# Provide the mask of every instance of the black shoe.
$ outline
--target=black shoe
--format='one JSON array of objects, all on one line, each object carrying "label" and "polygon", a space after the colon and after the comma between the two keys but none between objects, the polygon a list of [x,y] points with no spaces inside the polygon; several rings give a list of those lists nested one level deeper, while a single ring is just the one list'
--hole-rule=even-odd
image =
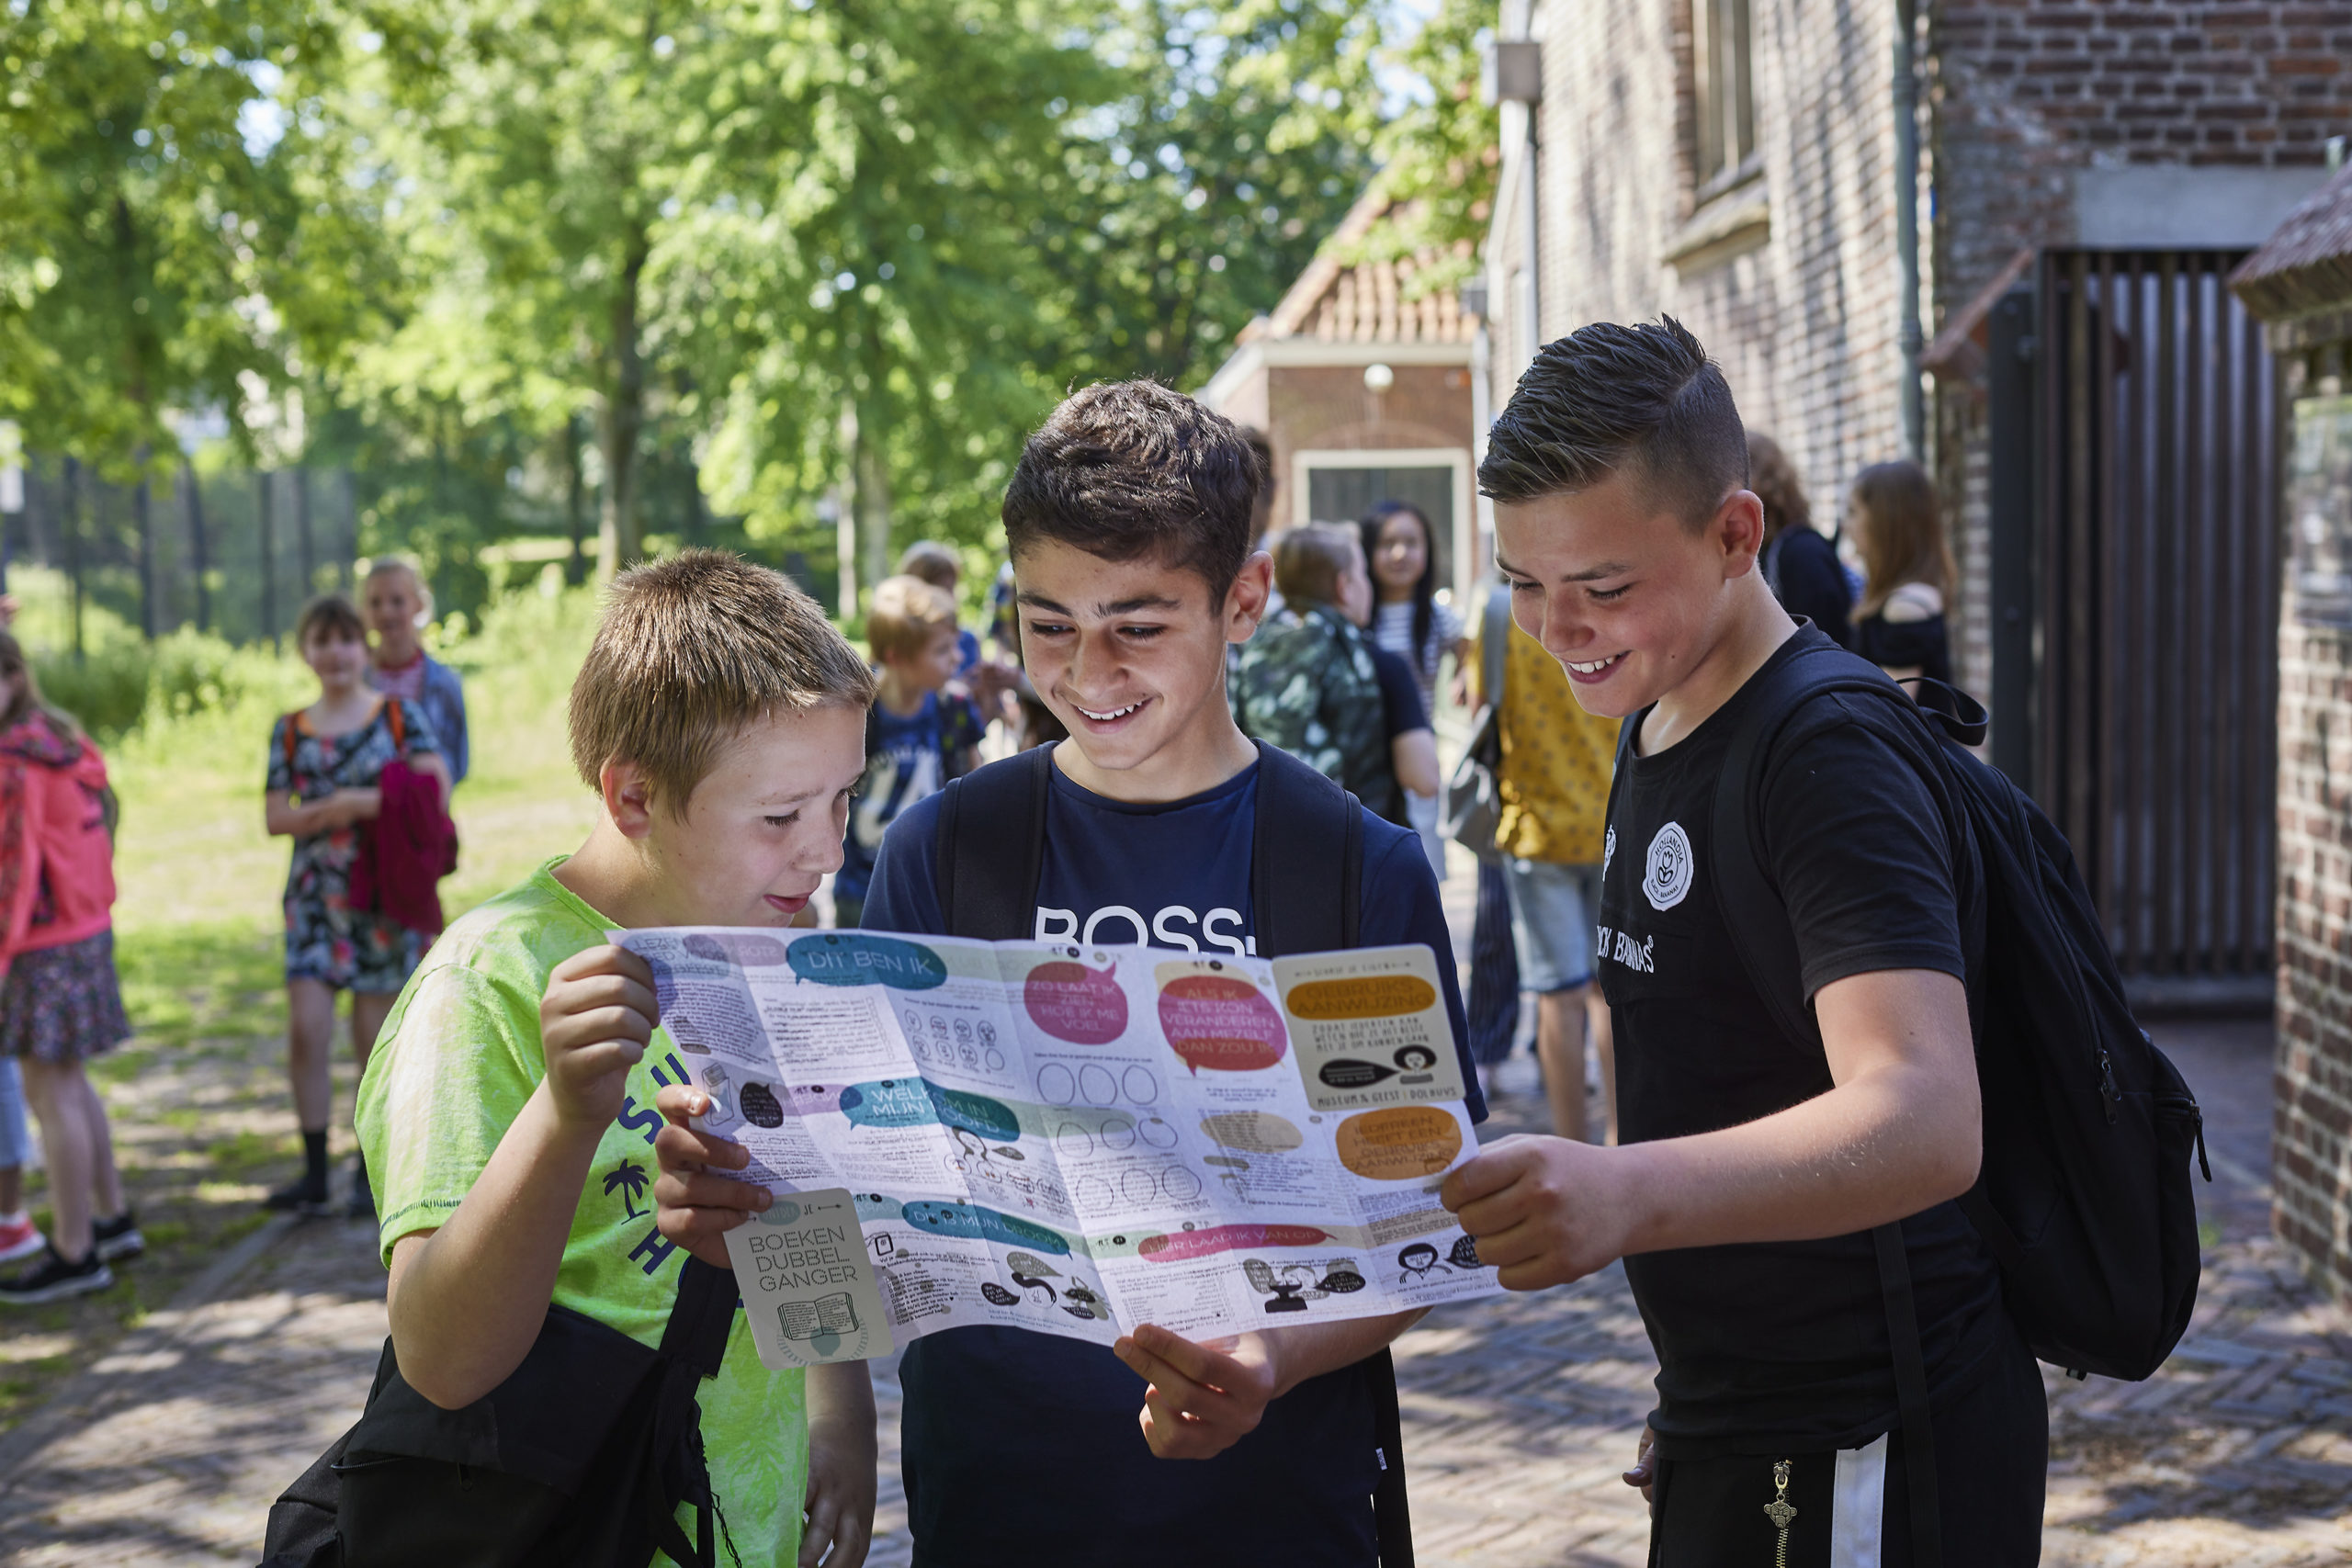
[{"label": "black shoe", "polygon": [[95,1247],[77,1262],[69,1262],[51,1246],[40,1264],[8,1280],[0,1281],[0,1304],[23,1305],[38,1304],[105,1290],[114,1284],[114,1276]]},{"label": "black shoe", "polygon": [[289,1212],[304,1217],[325,1217],[333,1213],[324,1182],[306,1177],[272,1192],[263,1201],[263,1208],[276,1212]]},{"label": "black shoe", "polygon": [[378,1214],[377,1205],[368,1177],[364,1165],[355,1168],[345,1210],[345,1218],[374,1221]]},{"label": "black shoe", "polygon": [[121,1214],[113,1219],[96,1223],[93,1231],[96,1254],[107,1262],[130,1260],[142,1256],[145,1246],[143,1236],[137,1227],[134,1213],[127,1207]]}]

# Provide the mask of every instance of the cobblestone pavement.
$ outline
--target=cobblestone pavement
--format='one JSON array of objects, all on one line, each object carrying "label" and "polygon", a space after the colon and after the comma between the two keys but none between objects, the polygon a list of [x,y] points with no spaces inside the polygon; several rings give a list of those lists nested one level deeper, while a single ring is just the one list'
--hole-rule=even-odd
[{"label": "cobblestone pavement", "polygon": [[[2074,1383],[2052,1373],[2052,1460],[2044,1562],[2061,1568],[2315,1568],[2352,1562],[2352,1316],[2314,1298],[2267,1237],[2268,1032],[2265,1026],[2177,1026],[2158,1032],[2206,1105],[2217,1183],[2201,1191],[2209,1246],[2200,1308],[2179,1353],[2147,1384]],[[254,1562],[268,1501],[356,1415],[384,1334],[381,1276],[366,1227],[325,1223],[264,1229],[0,1440],[0,1562],[143,1565]],[[1647,1525],[1639,1498],[1618,1479],[1647,1408],[1654,1361],[1619,1269],[1570,1288],[1442,1310],[1397,1347],[1419,1555],[1434,1568],[1639,1564]],[[910,1560],[897,1461],[899,1402],[893,1362],[876,1363],[884,1447],[875,1564],[897,1568]],[[1502,1100],[1487,1134],[1532,1129],[1538,1103],[1527,1096]]]}]

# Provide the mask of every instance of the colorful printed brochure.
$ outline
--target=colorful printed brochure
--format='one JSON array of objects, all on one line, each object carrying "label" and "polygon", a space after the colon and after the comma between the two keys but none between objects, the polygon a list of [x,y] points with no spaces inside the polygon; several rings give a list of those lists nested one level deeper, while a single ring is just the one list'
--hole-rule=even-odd
[{"label": "colorful printed brochure", "polygon": [[[749,1179],[780,1195],[776,1208],[729,1236],[763,1359],[777,1367],[881,1354],[914,1337],[966,1324],[1025,1328],[1107,1343],[1143,1322],[1199,1340],[1265,1326],[1384,1314],[1498,1292],[1494,1276],[1435,1195],[1444,1175],[1476,1153],[1457,1055],[1430,950],[1410,945],[1266,960],[1146,948],[912,938],[877,933],[674,928],[613,934],[653,966],[663,1028],[713,1106],[701,1126],[749,1148]],[[847,1247],[842,1202],[853,1208],[861,1246]]]}]

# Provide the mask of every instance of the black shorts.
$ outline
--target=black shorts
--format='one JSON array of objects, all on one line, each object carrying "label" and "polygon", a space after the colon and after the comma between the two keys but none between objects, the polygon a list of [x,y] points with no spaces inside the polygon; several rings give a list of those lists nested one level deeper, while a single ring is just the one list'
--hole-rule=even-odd
[{"label": "black shorts", "polygon": [[[1903,1437],[1899,1430],[1860,1450],[1658,1461],[1649,1568],[1763,1568],[1775,1564],[1780,1529],[1766,1510],[1780,1497],[1774,1475],[1776,1461],[1789,1462],[1787,1568],[1909,1568],[1914,1560]],[[1933,1419],[1939,1519],[1946,1568],[2030,1568],[2040,1560],[2048,1444],[2047,1404],[2038,1365],[2012,1327],[1998,1363],[1979,1383]]]}]

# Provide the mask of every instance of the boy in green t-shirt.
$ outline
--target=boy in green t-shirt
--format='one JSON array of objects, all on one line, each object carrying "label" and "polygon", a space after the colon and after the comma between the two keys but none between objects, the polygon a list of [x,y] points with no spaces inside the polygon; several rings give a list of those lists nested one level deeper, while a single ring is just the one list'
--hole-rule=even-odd
[{"label": "boy in green t-shirt", "polygon": [[[684,1254],[658,1232],[650,1194],[658,1089],[686,1078],[673,1043],[657,1026],[652,974],[641,959],[605,942],[607,930],[666,925],[786,926],[840,860],[845,809],[864,765],[863,728],[874,685],[863,660],[783,576],[706,549],[622,575],[570,699],[571,740],[578,772],[601,795],[602,811],[584,846],[461,918],[440,938],[398,999],[360,1089],[357,1128],[379,1193],[392,1337],[404,1378],[434,1402],[453,1409],[484,1396],[519,1367],[553,1301],[656,1346],[673,1305]],[[806,1563],[854,1568],[865,1555],[876,1494],[874,1399],[861,1362],[802,1372],[764,1371],[739,1318],[718,1378],[699,1392],[707,1458],[719,1508],[745,1568]]]}]

